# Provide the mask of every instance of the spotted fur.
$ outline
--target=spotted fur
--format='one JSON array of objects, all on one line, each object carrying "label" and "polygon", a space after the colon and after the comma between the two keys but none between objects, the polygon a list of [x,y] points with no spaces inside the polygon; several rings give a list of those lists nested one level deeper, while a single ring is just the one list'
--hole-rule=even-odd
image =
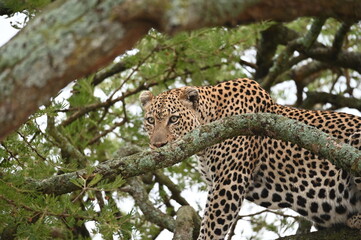
[{"label": "spotted fur", "polygon": [[[208,148],[199,154],[200,164],[200,170],[208,185],[209,191],[200,233],[199,239],[223,239],[235,220],[242,203],[245,198],[264,207],[272,209],[291,208],[303,216],[311,220],[320,228],[326,228],[341,224],[345,224],[353,228],[361,228],[361,181],[335,166],[330,162],[295,144],[266,137],[250,136],[239,136],[225,141]],[[283,115],[315,127],[361,150],[361,118],[350,114],[326,111],[314,111],[298,109],[275,104],[267,92],[260,87],[255,81],[247,79],[238,79],[213,86],[205,87],[186,87],[167,91],[155,97],[149,91],[142,93],[140,98],[145,112],[144,126],[150,137],[150,145],[154,148],[160,147],[192,130],[197,127],[227,116],[249,113],[266,112]]]}]

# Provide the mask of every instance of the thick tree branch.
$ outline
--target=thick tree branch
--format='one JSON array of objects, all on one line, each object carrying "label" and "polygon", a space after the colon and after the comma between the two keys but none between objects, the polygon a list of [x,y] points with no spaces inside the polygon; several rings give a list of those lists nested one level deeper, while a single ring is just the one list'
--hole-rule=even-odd
[{"label": "thick tree branch", "polygon": [[162,168],[171,166],[179,162],[188,157],[193,155],[206,148],[222,141],[226,139],[241,135],[253,136],[252,135],[266,136],[294,143],[316,154],[328,159],[337,166],[351,173],[356,176],[361,176],[361,152],[347,144],[344,144],[339,140],[315,128],[285,117],[272,114],[263,113],[261,114],[247,114],[226,118],[201,127],[194,130],[175,142],[153,151],[149,150],[127,157],[113,159],[100,164],[91,170],[78,170],[80,171],[55,176],[42,180],[29,180],[27,188],[46,193],[51,193],[57,195],[71,192],[80,189],[70,181],[83,175],[83,178],[91,180],[94,175],[101,174],[103,178],[111,180],[120,175],[125,179]]},{"label": "thick tree branch", "polygon": [[361,113],[361,100],[356,98],[349,97],[345,97],[341,95],[337,95],[324,92],[307,92],[307,97],[303,103],[301,108],[312,109],[313,105],[320,104],[324,104],[328,103],[332,104],[335,108],[341,108],[345,107],[354,108],[360,111]]},{"label": "thick tree branch", "polygon": [[330,68],[330,65],[317,61],[313,61],[301,66],[298,68],[292,69],[289,75],[296,83],[297,85],[306,86],[311,83],[314,78],[313,75],[319,75],[319,73],[326,69]]},{"label": "thick tree branch", "polygon": [[308,49],[314,44],[317,38],[320,33],[323,26],[326,20],[325,18],[317,18],[319,19],[315,19],[312,24],[310,29],[304,37],[297,39],[298,44],[299,44]]},{"label": "thick tree branch", "polygon": [[[299,37],[287,43],[286,48],[280,53],[269,72],[265,77],[261,84],[264,89],[269,90],[277,78],[281,74],[292,67],[292,66],[305,59],[304,57],[300,57],[296,58],[292,57],[295,50],[297,46],[301,46],[307,50],[311,48],[315,43],[317,38],[321,31],[322,27],[325,22],[325,18],[315,19],[312,24],[310,29],[305,36]],[[293,60],[297,59],[297,61]]]},{"label": "thick tree branch", "polygon": [[155,207],[153,203],[149,199],[148,194],[142,182],[139,177],[128,178],[128,185],[122,188],[122,191],[128,192],[132,196],[134,200],[136,205],[140,208],[144,215],[147,220],[157,225],[163,229],[167,229],[172,232],[174,232],[174,239],[181,240],[185,240],[196,239],[199,234],[200,224],[200,218],[194,209],[190,206],[182,206],[178,211],[176,221],[170,216],[164,213]]},{"label": "thick tree branch", "polygon": [[170,216],[162,212],[154,206],[154,205],[150,200],[147,192],[142,181],[137,176],[133,178],[129,178],[127,181],[129,185],[122,188],[123,191],[127,192],[132,196],[134,200],[136,205],[140,208],[144,215],[147,220],[161,227],[173,232],[175,228],[175,223],[174,219]]},{"label": "thick tree branch", "polygon": [[309,233],[300,234],[283,237],[276,239],[279,240],[339,240],[343,239],[352,240],[359,240],[360,238],[360,234],[359,230],[354,229],[350,229],[345,227],[346,228],[338,229],[339,228],[331,229],[327,229]]},{"label": "thick tree branch", "polygon": [[262,80],[268,73],[270,69],[274,62],[273,58],[276,52],[278,44],[285,45],[289,42],[299,37],[298,33],[292,30],[285,27],[281,24],[276,24],[261,32],[261,38],[259,43],[257,47],[256,63],[258,67],[255,74],[254,79],[258,81]]},{"label": "thick tree branch", "polygon": [[[338,67],[349,68],[359,72],[361,72],[361,54],[358,52],[352,52],[341,50],[342,43],[350,27],[350,23],[343,23],[336,34],[332,47],[327,47],[316,41],[315,40],[322,26],[323,19],[314,22],[313,26],[305,37],[300,36],[298,33],[280,24],[275,25],[264,31],[262,34],[260,43],[258,47],[257,60],[257,65],[258,67],[255,75],[255,79],[261,82],[262,78],[265,78],[261,85],[268,90],[283,72],[299,62],[298,60],[302,60],[308,57],[317,60],[330,67]],[[273,58],[275,51],[278,44],[287,45],[286,49],[281,53],[274,62]],[[295,50],[302,54],[297,58],[291,58],[292,54]],[[272,70],[270,69],[273,64]]]},{"label": "thick tree branch", "polygon": [[80,1],[70,0],[68,1],[57,1],[52,4],[37,17],[13,39],[0,49],[0,126],[0,140],[26,121],[27,117],[41,105],[45,103],[70,81],[92,73],[132,47],[152,27],[164,32],[172,34],[176,32],[212,26],[222,26],[266,20],[289,21],[301,16],[310,16],[333,17],[346,20],[361,20],[361,2],[357,0],[349,0],[346,5],[342,0],[319,0],[316,5],[312,0],[294,0],[290,1],[276,0],[235,0],[223,2],[215,0],[192,0],[187,4],[180,4],[175,0],[126,0]]},{"label": "thick tree branch", "polygon": [[338,30],[336,34],[333,42],[332,47],[333,51],[336,56],[341,49],[348,32],[350,29],[352,25],[350,22],[344,22]]},{"label": "thick tree branch", "polygon": [[304,87],[313,82],[320,77],[320,76],[325,69],[331,68],[331,66],[322,62],[317,61],[313,61],[306,64],[296,68],[291,69],[287,75],[287,79],[291,78],[292,79],[294,80],[297,88],[297,100],[295,105],[298,106],[302,105],[303,99]]},{"label": "thick tree branch", "polygon": [[190,239],[196,240],[199,234],[200,227],[201,223],[201,221],[198,215],[194,209],[190,206],[182,206],[178,211],[177,213],[176,224],[173,240],[192,240]]},{"label": "thick tree branch", "polygon": [[300,52],[306,55],[307,56],[319,61],[320,61],[336,66],[345,68],[349,68],[361,73],[361,53],[357,52],[340,51],[336,56],[336,58],[332,48],[322,47],[316,48],[312,48],[308,50],[303,47],[299,45],[295,49]]},{"label": "thick tree branch", "polygon": [[70,81],[89,74],[113,60],[118,55],[129,49],[153,26],[151,22],[147,21],[120,22],[116,17],[115,8],[119,9],[120,4],[124,1],[59,1],[49,6],[49,8],[31,22],[13,39],[0,49],[0,122],[2,126],[0,133],[0,140],[26,120],[29,115],[53,96]]}]

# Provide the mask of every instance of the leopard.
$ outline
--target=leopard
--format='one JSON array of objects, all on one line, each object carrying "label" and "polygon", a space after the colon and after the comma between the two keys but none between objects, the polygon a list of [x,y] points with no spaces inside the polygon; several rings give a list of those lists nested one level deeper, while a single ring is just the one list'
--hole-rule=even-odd
[{"label": "leopard", "polygon": [[[329,228],[339,226],[361,229],[361,181],[359,177],[353,176],[347,171],[337,167],[327,159],[316,154],[293,143],[263,136],[244,136],[240,135],[209,147],[197,154],[199,161],[199,169],[208,187],[208,193],[198,240],[209,240],[224,239],[237,218],[242,204],[246,199],[268,209],[278,209],[287,208],[291,209],[313,222],[317,229]],[[188,86],[172,89],[155,96],[148,90],[141,93],[139,97],[144,113],[144,129],[149,134],[150,147],[154,149],[162,147],[172,142],[198,127],[226,117],[248,113],[270,113],[281,115],[316,128],[361,151],[361,117],[340,112],[321,110],[308,110],[281,105],[274,102],[269,93],[262,88],[258,82],[247,78],[240,78],[223,82],[213,86]]]}]

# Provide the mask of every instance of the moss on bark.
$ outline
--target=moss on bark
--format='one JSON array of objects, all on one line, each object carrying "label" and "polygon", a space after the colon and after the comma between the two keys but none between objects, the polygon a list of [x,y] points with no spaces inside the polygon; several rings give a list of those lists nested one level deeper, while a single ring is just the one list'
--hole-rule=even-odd
[{"label": "moss on bark", "polygon": [[105,178],[111,180],[120,175],[125,179],[131,177],[140,175],[154,170],[171,166],[215,144],[230,138],[242,135],[252,136],[254,135],[270,137],[294,143],[300,146],[328,159],[337,166],[351,173],[356,176],[361,176],[361,152],[349,145],[343,143],[337,139],[315,128],[285,117],[273,114],[264,113],[260,114],[245,114],[237,116],[228,117],[197,128],[183,137],[174,142],[156,150],[146,150],[140,153],[125,157],[116,157],[90,169],[85,169],[70,173],[55,176],[42,180],[30,180],[27,188],[46,193],[50,193],[58,195],[74,191],[80,189],[70,181],[84,175],[90,181],[93,175],[100,174]]}]

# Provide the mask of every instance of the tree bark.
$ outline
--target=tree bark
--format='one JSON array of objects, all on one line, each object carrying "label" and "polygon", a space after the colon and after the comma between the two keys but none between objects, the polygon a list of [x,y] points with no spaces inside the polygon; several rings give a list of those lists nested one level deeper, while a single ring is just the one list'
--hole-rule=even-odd
[{"label": "tree bark", "polygon": [[136,42],[147,33],[150,28],[155,28],[165,33],[172,34],[182,31],[214,26],[229,26],[265,20],[289,21],[301,16],[333,17],[349,21],[361,20],[361,2],[357,0],[351,0],[346,2],[339,0],[319,0],[316,5],[312,0],[294,0],[290,1],[276,0],[233,0],[229,1],[205,0],[190,0],[181,4],[176,0],[121,0],[83,1],[69,0],[67,1],[57,1],[52,4],[33,20],[15,37],[7,44],[0,49],[0,140],[21,125],[39,106],[44,104],[62,88],[71,81],[94,72],[110,62],[118,55],[133,47]]},{"label": "tree bark", "polygon": [[360,111],[361,111],[361,100],[357,98],[351,97],[346,97],[341,95],[337,95],[325,92],[307,92],[307,97],[301,106],[302,108],[311,109],[314,105],[319,104],[324,104],[328,103],[332,104],[335,108],[341,108],[345,107],[354,108]]},{"label": "tree bark", "polygon": [[360,238],[360,231],[355,229],[351,229],[344,227],[346,228],[336,229],[327,229],[309,233],[304,234],[300,234],[283,237],[276,239],[277,240],[341,240],[345,239],[350,240],[359,240]]},{"label": "tree bark", "polygon": [[294,143],[318,155],[328,159],[337,166],[356,176],[361,176],[361,151],[360,151],[321,131],[315,128],[285,117],[273,114],[263,113],[261,114],[245,114],[237,116],[228,117],[197,128],[175,142],[155,150],[146,150],[140,153],[126,157],[116,158],[95,166],[91,172],[85,169],[74,172],[61,175],[57,175],[43,180],[29,180],[27,188],[45,193],[58,195],[71,192],[80,189],[71,182],[80,176],[86,179],[90,180],[97,174],[102,175],[103,179],[107,179],[111,180],[120,175],[125,179],[136,176],[162,168],[171,166],[203,150],[204,149],[227,139],[241,135],[254,136],[252,135],[266,136]]},{"label": "tree bark", "polygon": [[160,210],[155,207],[153,203],[149,199],[148,194],[142,182],[137,176],[133,178],[129,178],[127,182],[129,185],[122,188],[123,191],[130,193],[134,200],[136,205],[139,206],[145,217],[148,221],[154,223],[162,228],[168,229],[170,231],[174,231],[176,223],[172,217],[164,213]]},{"label": "tree bark", "polygon": [[192,240],[190,239],[196,240],[199,234],[200,227],[201,223],[201,220],[195,210],[190,206],[181,206],[177,213],[176,224],[176,228],[175,228],[173,240]]}]

